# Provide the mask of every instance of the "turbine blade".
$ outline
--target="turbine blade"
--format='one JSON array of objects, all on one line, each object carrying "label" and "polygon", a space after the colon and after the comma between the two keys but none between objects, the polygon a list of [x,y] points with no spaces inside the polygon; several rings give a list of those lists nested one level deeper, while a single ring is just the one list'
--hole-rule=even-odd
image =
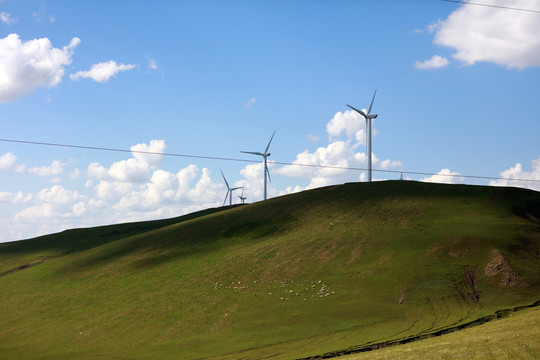
[{"label": "turbine blade", "polygon": [[241,153],[245,153],[250,154],[263,156],[263,154],[259,152],[254,152],[240,151]]},{"label": "turbine blade", "polygon": [[267,165],[265,162],[266,173],[268,177],[268,179],[271,183],[270,173]]},{"label": "turbine blade", "polygon": [[367,114],[370,114],[371,112],[372,107],[376,94],[377,90],[375,88],[375,90],[371,103],[367,112]]},{"label": "turbine blade", "polygon": [[347,104],[347,106],[359,113],[365,118],[368,116],[364,113],[364,112],[353,107]]},{"label": "turbine blade", "polygon": [[227,188],[228,190],[229,188],[229,186],[227,181],[222,171],[220,170],[221,173],[226,184]]},{"label": "turbine blade", "polygon": [[229,189],[227,192],[222,206],[224,206],[226,202],[227,198],[229,194]]},{"label": "turbine blade", "polygon": [[265,153],[267,153],[273,138],[275,134],[275,131],[274,131],[272,136],[264,152]]}]

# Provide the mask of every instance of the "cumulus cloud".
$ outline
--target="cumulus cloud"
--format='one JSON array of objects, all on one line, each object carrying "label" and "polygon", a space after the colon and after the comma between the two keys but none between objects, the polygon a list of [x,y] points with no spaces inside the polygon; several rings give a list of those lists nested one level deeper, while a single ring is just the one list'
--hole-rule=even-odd
[{"label": "cumulus cloud", "polygon": [[[329,136],[330,140],[335,139],[342,135],[344,135],[348,137],[365,138],[365,119],[361,115],[356,112],[351,110],[348,110],[344,112],[337,112],[326,126],[326,130]],[[366,112],[365,108],[363,111]]]},{"label": "cumulus cloud", "polygon": [[[445,20],[432,25],[435,30],[434,43],[453,48],[455,52],[452,57],[465,65],[472,65],[478,62],[490,62],[510,68],[521,69],[540,66],[540,38],[537,33],[540,28],[540,17],[537,13],[507,10],[491,7],[466,5],[462,5]],[[490,5],[533,9],[531,1],[523,0],[492,0]],[[540,10],[540,6],[536,4],[535,10]]]},{"label": "cumulus cloud", "polygon": [[88,177],[94,179],[111,182],[138,183],[145,182],[148,178],[152,171],[156,169],[161,163],[163,155],[160,154],[165,150],[166,145],[164,140],[151,140],[149,144],[142,143],[130,147],[133,157],[129,159],[114,162],[108,169],[96,162],[90,164],[87,170]]},{"label": "cumulus cloud", "polygon": [[81,78],[88,78],[93,80],[97,82],[104,83],[109,81],[111,77],[115,76],[117,73],[134,69],[137,65],[129,64],[119,64],[112,60],[108,61],[99,63],[92,65],[91,69],[87,71],[79,71],[73,74],[70,74],[70,78],[73,80],[78,80]]},{"label": "cumulus cloud", "polygon": [[531,171],[525,171],[521,163],[516,163],[516,165],[505,170],[500,173],[501,178],[509,179],[507,180],[499,179],[501,180],[490,181],[490,185],[495,186],[505,186],[520,187],[527,188],[535,190],[540,191],[540,156],[536,159],[531,161]]},{"label": "cumulus cloud", "polygon": [[50,188],[42,190],[36,194],[35,199],[40,202],[45,203],[68,204],[79,198],[79,195],[77,191],[66,190],[62,186],[56,185]]},{"label": "cumulus cloud", "polygon": [[7,170],[11,168],[14,165],[17,158],[15,155],[9,152],[1,156],[0,157],[0,170]]},{"label": "cumulus cloud", "polygon": [[256,99],[254,98],[249,99],[245,104],[245,107],[249,107],[253,105],[254,103],[255,105]]},{"label": "cumulus cloud", "polygon": [[441,57],[440,55],[435,55],[430,59],[426,60],[422,62],[419,61],[415,62],[414,67],[417,69],[423,70],[428,69],[434,69],[444,67],[448,65],[449,64],[449,60],[445,57]]},{"label": "cumulus cloud", "polygon": [[[122,219],[128,221],[140,220],[160,216],[176,216],[191,210],[196,210],[220,204],[218,201],[223,185],[212,183],[209,170],[204,167],[201,172],[195,165],[190,165],[175,174],[158,168],[162,159],[162,153],[166,146],[165,141],[161,140],[153,140],[148,144],[138,144],[131,147],[132,153],[132,158],[115,162],[108,168],[98,163],[90,164],[86,173],[90,180],[97,180],[97,184],[92,181],[87,181],[86,187],[94,191],[98,198],[109,205],[115,211],[122,214]],[[158,153],[158,154],[147,154],[147,152]]]},{"label": "cumulus cloud", "polygon": [[20,191],[19,191],[15,193],[9,192],[0,192],[0,202],[8,202],[13,204],[26,203],[27,203],[32,200],[33,196],[30,194],[25,195]]},{"label": "cumulus cloud", "polygon": [[48,38],[35,39],[23,42],[17,34],[11,34],[0,40],[0,102],[13,102],[30,93],[37,87],[44,87],[49,88],[57,85],[63,78],[66,66],[71,64],[73,51],[76,46],[80,43],[80,39],[76,38],[72,39],[69,45],[63,47],[62,49],[54,48]]},{"label": "cumulus cloud", "polygon": [[465,183],[465,178],[458,172],[453,172],[449,169],[441,169],[437,174],[422,179],[419,181],[434,183],[458,184],[462,184]]},{"label": "cumulus cloud", "polygon": [[[66,189],[59,185],[56,185],[52,187],[40,190],[35,196],[26,196],[26,202],[32,200],[33,205],[17,213],[14,218],[15,221],[33,222],[42,220],[48,218],[58,220],[64,218],[70,218],[76,216],[74,212],[74,206],[83,202],[86,199],[76,191]],[[82,215],[79,208],[78,215]]]},{"label": "cumulus cloud", "polygon": [[28,173],[29,173],[40,176],[52,176],[61,174],[66,164],[62,163],[58,160],[54,160],[50,165],[37,167],[28,168]]}]

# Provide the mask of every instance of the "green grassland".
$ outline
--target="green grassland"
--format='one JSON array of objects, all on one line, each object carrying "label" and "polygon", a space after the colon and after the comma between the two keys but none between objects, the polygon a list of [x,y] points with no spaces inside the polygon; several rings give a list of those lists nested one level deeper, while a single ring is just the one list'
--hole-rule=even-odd
[{"label": "green grassland", "polygon": [[431,333],[494,314],[498,310],[528,305],[540,300],[540,193],[522,189],[391,181],[348,184],[307,191],[248,205],[209,210],[174,219],[74,230],[39,238],[0,245],[0,359],[249,359],[295,359]]},{"label": "green grassland", "polygon": [[510,317],[490,322],[484,325],[421,341],[348,356],[339,357],[339,360],[391,360],[395,359],[406,360],[429,359],[444,359],[448,360],[459,359],[477,359],[520,360],[537,359],[540,353],[540,308],[538,307],[515,313]]}]

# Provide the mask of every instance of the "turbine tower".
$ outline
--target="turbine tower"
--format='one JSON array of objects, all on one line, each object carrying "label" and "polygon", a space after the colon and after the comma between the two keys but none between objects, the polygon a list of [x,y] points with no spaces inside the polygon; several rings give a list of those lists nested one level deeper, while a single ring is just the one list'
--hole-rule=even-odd
[{"label": "turbine tower", "polygon": [[377,118],[378,114],[370,114],[377,90],[375,90],[370,106],[366,113],[351,106],[347,104],[347,106],[357,112],[365,118],[366,122],[366,134],[368,150],[368,182],[372,182],[372,153],[371,124],[371,120]]},{"label": "turbine tower", "polygon": [[227,192],[223,203],[223,207],[224,206],[228,196],[229,198],[229,204],[231,207],[232,203],[232,193],[233,191],[241,188],[243,189],[243,187],[240,187],[230,188],[228,183],[222,171],[220,170],[224,180],[227,187]]},{"label": "turbine tower", "polygon": [[275,134],[275,130],[264,152],[263,153],[257,152],[252,152],[242,151],[240,152],[244,153],[263,156],[264,161],[264,200],[268,199],[267,198],[267,178],[268,176],[268,181],[271,181],[267,164],[267,157],[271,155],[268,151],[273,138]]}]

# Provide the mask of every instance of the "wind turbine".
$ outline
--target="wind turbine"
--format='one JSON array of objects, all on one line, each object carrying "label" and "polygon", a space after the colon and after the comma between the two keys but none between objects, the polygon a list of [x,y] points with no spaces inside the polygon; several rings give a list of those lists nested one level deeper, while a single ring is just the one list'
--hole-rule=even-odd
[{"label": "wind turbine", "polygon": [[252,152],[242,151],[240,152],[244,153],[263,156],[264,160],[264,200],[268,199],[267,198],[267,178],[268,176],[268,181],[271,181],[267,164],[267,157],[271,155],[268,151],[272,140],[275,134],[275,130],[272,136],[264,152],[265,153],[256,152]]},{"label": "wind turbine", "polygon": [[222,171],[220,170],[227,187],[227,192],[223,203],[223,207],[224,206],[228,196],[229,198],[229,204],[231,207],[232,203],[232,193],[233,191],[241,188],[243,189],[243,187],[238,187],[230,188],[228,183]]},{"label": "wind turbine", "polygon": [[244,195],[244,188],[242,188],[242,194],[239,196],[237,196],[241,199],[241,203],[244,204],[246,199],[248,199],[242,195]]},{"label": "wind turbine", "polygon": [[367,132],[366,137],[367,137],[368,153],[368,181],[371,182],[372,180],[372,151],[371,128],[371,120],[377,118],[378,114],[371,114],[371,110],[377,90],[375,90],[370,106],[366,113],[351,106],[347,104],[347,106],[360,114],[365,118],[366,122],[366,128]]}]

